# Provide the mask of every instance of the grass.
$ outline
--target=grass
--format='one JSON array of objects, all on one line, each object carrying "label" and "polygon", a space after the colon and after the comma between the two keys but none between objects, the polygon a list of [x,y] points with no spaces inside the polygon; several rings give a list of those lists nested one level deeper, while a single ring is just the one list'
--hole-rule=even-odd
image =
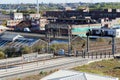
[{"label": "grass", "polygon": [[106,76],[118,77],[120,80],[120,60],[114,59],[110,59],[112,60],[104,60],[92,63],[91,63],[87,65],[79,66],[72,69],[74,70],[84,72],[93,73]]}]

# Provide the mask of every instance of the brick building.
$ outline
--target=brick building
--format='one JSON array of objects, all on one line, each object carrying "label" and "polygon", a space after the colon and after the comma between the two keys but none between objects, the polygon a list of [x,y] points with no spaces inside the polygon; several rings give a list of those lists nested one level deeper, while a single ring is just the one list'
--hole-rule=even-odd
[{"label": "brick building", "polygon": [[104,10],[95,10],[91,11],[87,10],[88,11],[84,10],[76,10],[62,11],[46,11],[44,14],[44,16],[49,17],[65,18],[69,18],[75,16],[76,17],[80,17],[80,16],[84,17],[89,16],[93,19],[99,20],[97,19],[101,18],[105,18],[114,19],[118,17],[120,17],[120,9],[106,9]]}]

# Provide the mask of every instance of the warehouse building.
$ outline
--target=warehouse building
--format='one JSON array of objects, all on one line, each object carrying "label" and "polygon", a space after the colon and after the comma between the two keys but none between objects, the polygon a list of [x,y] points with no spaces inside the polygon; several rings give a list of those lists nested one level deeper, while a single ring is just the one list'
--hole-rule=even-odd
[{"label": "warehouse building", "polygon": [[17,48],[28,46],[29,46],[29,47],[34,45],[38,43],[39,39],[27,38],[22,36],[18,34],[14,34],[10,33],[12,34],[3,33],[0,37],[0,47],[1,49],[9,47],[10,49],[10,47]]}]

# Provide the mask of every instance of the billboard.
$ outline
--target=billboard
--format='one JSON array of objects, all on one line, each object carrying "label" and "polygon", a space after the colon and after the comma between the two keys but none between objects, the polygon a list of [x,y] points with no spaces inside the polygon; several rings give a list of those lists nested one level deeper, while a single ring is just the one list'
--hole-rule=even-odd
[{"label": "billboard", "polygon": [[22,58],[24,62],[29,62],[37,60],[38,57],[38,53],[32,53],[30,54],[26,54],[22,55]]}]

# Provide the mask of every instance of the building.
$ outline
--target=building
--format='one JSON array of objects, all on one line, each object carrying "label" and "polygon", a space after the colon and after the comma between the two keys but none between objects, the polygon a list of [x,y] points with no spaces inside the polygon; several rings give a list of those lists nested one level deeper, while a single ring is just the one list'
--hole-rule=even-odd
[{"label": "building", "polygon": [[19,38],[23,38],[23,36],[16,34],[10,34],[12,35],[8,34],[5,34],[0,37],[3,41],[4,40],[11,41],[12,42]]},{"label": "building", "polygon": [[23,20],[23,13],[14,13],[13,18],[15,20]]},{"label": "building", "polygon": [[90,16],[92,20],[93,19],[98,20],[100,18],[105,18],[114,19],[120,17],[120,9],[110,9],[100,10],[96,10],[88,11],[90,10],[86,8],[84,11],[84,9],[82,10],[71,10],[67,11],[69,10],[63,11],[46,11],[44,14],[44,16],[49,17],[65,18],[69,18],[75,16],[75,17],[79,17],[82,16],[83,17]]},{"label": "building", "polygon": [[36,32],[41,32],[45,31],[45,25],[49,23],[48,22],[47,18],[40,18],[38,19],[32,19],[31,22],[31,31]]},{"label": "building", "polygon": [[40,17],[40,14],[30,14],[29,17],[29,19],[34,20],[32,19],[36,20],[34,19],[40,19],[41,15]]},{"label": "building", "polygon": [[17,25],[20,24],[21,20],[7,20],[7,27],[8,27],[12,30],[14,30]]},{"label": "building", "polygon": [[30,37],[28,38],[25,37],[18,34],[11,33],[11,34],[4,32],[4,33],[0,35],[0,49],[11,48],[15,48],[20,49],[22,47],[29,46],[27,47],[35,46],[33,45],[38,44],[39,39],[35,39]]},{"label": "building", "polygon": [[29,28],[30,30],[31,26],[31,21],[29,20],[24,20],[22,21],[18,24],[15,26],[14,25],[14,30],[17,31],[24,31],[25,28]]},{"label": "building", "polygon": [[57,36],[67,36],[69,33],[70,31],[70,34],[76,36],[77,35],[82,37],[86,37],[86,31],[87,33],[88,29],[93,28],[100,28],[101,26],[101,24],[97,24],[94,20],[87,18],[89,19],[82,18],[84,19],[68,18],[70,19],[66,18],[62,18],[64,19],[51,19],[49,24],[47,24],[45,28],[46,32],[46,34],[50,34],[54,36],[54,37]]},{"label": "building", "polygon": [[69,70],[61,70],[57,71],[39,80],[120,80],[118,78],[106,76],[102,76],[94,74],[80,72]]},{"label": "building", "polygon": [[45,30],[45,25],[49,23],[50,22],[46,19],[48,18],[40,18],[40,30]]}]

